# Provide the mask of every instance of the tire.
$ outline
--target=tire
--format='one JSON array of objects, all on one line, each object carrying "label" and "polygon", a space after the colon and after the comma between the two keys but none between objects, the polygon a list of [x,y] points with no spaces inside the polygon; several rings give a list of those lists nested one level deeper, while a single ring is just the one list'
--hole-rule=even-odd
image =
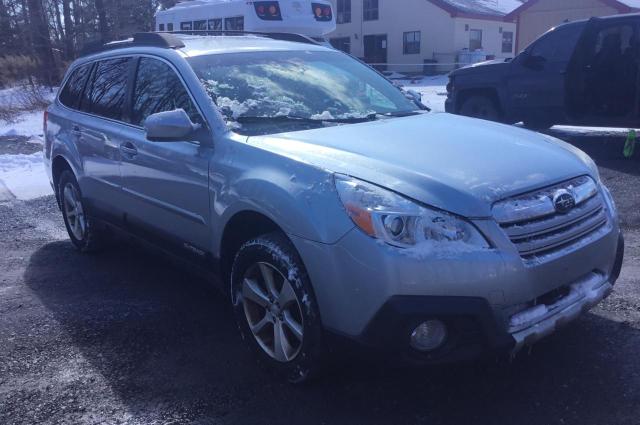
[{"label": "tire", "polygon": [[93,252],[98,250],[102,247],[103,235],[96,227],[90,216],[86,214],[86,209],[77,180],[71,171],[65,170],[61,174],[57,184],[59,201],[66,229],[73,244],[80,252]]},{"label": "tire", "polygon": [[242,245],[234,260],[231,273],[231,294],[234,312],[242,337],[256,355],[259,362],[283,378],[294,384],[301,384],[318,375],[323,366],[325,354],[322,338],[322,328],[318,308],[308,275],[300,258],[290,241],[281,232],[275,232],[251,240]]},{"label": "tire", "polygon": [[470,97],[464,101],[460,109],[460,114],[465,116],[487,120],[496,122],[501,120],[501,114],[495,102],[490,97],[481,95],[476,95]]}]

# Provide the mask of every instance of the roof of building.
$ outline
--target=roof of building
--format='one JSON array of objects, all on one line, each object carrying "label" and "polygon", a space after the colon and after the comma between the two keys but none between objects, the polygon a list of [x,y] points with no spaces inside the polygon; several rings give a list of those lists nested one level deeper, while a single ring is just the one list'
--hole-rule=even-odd
[{"label": "roof of building", "polygon": [[[459,17],[478,18],[476,19],[503,17],[517,9],[523,5],[524,0],[427,0],[445,10],[455,17]],[[640,0],[626,0],[629,1],[636,1],[640,2]]]},{"label": "roof of building", "polygon": [[[640,11],[640,0],[599,0],[604,4],[610,6],[618,11],[618,13],[627,13],[636,12]],[[512,18],[523,12],[540,1],[541,0],[528,0],[519,7],[514,10],[508,14],[507,18]]]}]

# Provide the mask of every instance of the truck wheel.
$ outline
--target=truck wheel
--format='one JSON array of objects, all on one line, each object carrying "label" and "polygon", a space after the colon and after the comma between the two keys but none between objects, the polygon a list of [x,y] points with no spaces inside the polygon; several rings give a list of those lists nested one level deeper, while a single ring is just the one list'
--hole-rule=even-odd
[{"label": "truck wheel", "polygon": [[100,230],[95,227],[92,218],[86,212],[86,208],[76,178],[70,170],[66,170],[61,173],[57,186],[64,223],[72,243],[80,252],[92,252],[97,250],[102,246],[103,236]]},{"label": "truck wheel", "polygon": [[480,95],[470,97],[464,101],[460,109],[460,114],[465,116],[487,120],[494,121],[500,121],[501,117],[500,111],[491,97]]},{"label": "truck wheel", "polygon": [[308,275],[297,253],[289,240],[282,233],[274,232],[249,241],[240,248],[233,263],[231,275],[231,293],[235,315],[243,338],[255,352],[260,362],[282,377],[295,384],[302,383],[317,375],[323,362],[324,352],[322,341],[322,331],[318,309]]}]

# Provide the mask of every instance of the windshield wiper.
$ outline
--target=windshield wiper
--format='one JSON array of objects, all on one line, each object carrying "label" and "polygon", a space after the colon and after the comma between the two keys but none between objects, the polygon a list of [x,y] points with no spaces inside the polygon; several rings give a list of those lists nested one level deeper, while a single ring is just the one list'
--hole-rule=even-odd
[{"label": "windshield wiper", "polygon": [[329,118],[325,119],[321,118],[313,118],[291,115],[265,116],[241,116],[234,119],[238,123],[274,122],[291,122],[314,123],[344,123],[346,124],[373,121],[378,119],[379,114],[371,114],[361,117],[337,118]]}]

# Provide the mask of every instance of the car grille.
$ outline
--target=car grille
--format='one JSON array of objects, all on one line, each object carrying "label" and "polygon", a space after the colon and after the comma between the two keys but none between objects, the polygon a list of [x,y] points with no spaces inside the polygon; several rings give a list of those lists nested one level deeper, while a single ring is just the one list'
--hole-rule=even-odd
[{"label": "car grille", "polygon": [[[505,233],[517,248],[522,258],[526,260],[539,259],[564,249],[573,247],[591,237],[608,223],[608,216],[603,198],[592,179],[585,176],[548,188],[502,201],[493,206],[494,216]],[[564,213],[557,212],[553,199],[559,191],[571,193],[575,201],[575,207]]]}]

